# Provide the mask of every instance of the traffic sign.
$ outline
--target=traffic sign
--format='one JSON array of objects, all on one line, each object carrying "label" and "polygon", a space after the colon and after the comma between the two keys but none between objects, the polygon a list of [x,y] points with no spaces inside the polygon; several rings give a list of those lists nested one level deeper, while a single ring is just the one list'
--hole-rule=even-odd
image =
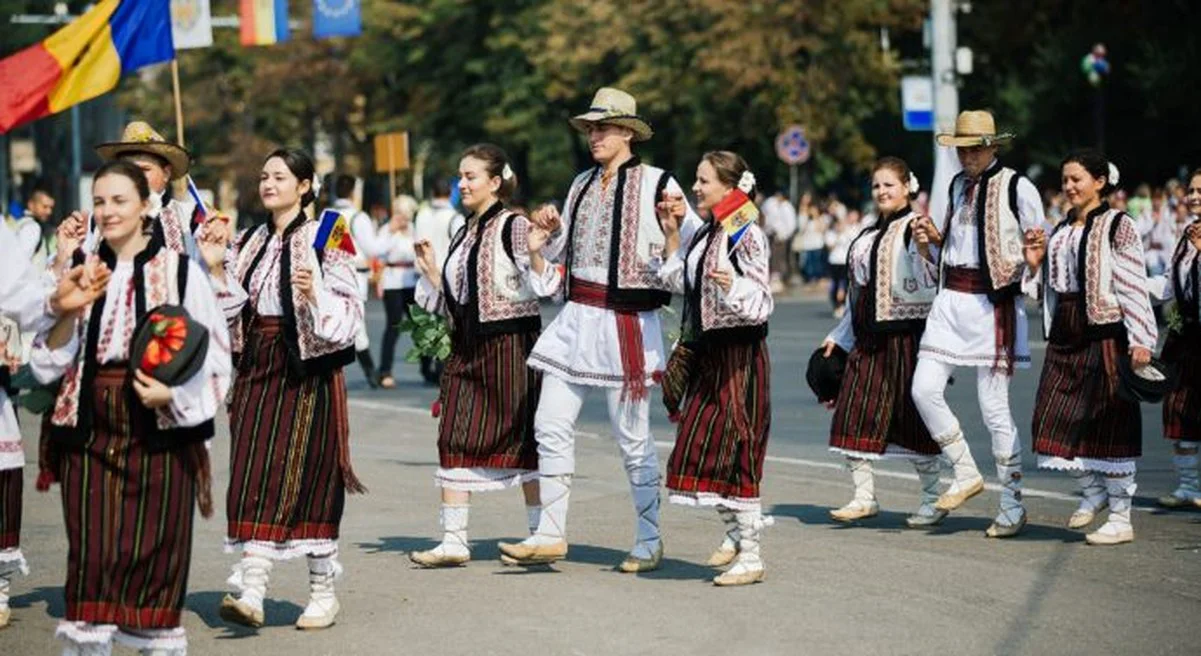
[{"label": "traffic sign", "polygon": [[901,81],[902,109],[904,129],[908,131],[934,131],[934,87],[932,78],[928,76],[904,76]]},{"label": "traffic sign", "polygon": [[805,136],[803,126],[793,125],[781,132],[776,139],[776,151],[779,158],[784,162],[791,165],[796,165],[806,162],[810,156],[810,145]]}]

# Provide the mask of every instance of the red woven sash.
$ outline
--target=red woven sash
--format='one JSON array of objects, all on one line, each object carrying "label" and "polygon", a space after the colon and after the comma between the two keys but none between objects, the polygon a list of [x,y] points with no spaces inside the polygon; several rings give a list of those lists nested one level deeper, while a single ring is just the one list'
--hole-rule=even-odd
[{"label": "red woven sash", "polygon": [[609,302],[606,286],[599,284],[572,278],[570,286],[569,300],[580,304],[612,310],[615,314],[623,376],[623,400],[640,401],[648,396],[645,380],[645,361],[641,328],[637,311],[617,309]]},{"label": "red woven sash", "polygon": [[[993,367],[994,371],[1003,370],[1012,377],[1016,356],[1015,350],[1016,328],[1016,299],[1001,299],[999,303],[994,303],[995,335],[995,357]],[[946,288],[964,293],[977,294],[988,294],[992,292],[991,284],[983,270],[957,267],[947,267],[943,274]],[[1009,358],[1003,362],[1006,352]]]}]

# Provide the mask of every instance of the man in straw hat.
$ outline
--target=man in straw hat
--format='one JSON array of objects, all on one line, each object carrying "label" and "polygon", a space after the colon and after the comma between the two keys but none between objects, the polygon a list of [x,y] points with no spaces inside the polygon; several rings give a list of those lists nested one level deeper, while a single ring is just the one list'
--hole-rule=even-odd
[{"label": "man in straw hat", "polygon": [[[586,395],[596,387],[605,390],[613,433],[619,444],[632,491],[637,524],[634,548],[618,568],[625,572],[649,571],[659,566],[663,550],[659,529],[660,476],[654,443],[649,430],[649,387],[655,383],[666,363],[657,309],[671,302],[657,275],[666,241],[656,217],[656,205],[666,198],[682,203],[683,189],[666,171],[642,163],[630,148],[634,142],[649,140],[653,129],[637,112],[636,101],[628,92],[606,87],[597,92],[588,111],[571,119],[570,125],[586,135],[595,166],[579,174],[570,187],[562,215],[550,205],[538,209],[531,218],[537,227],[553,232],[542,253],[563,267],[547,267],[543,286],[560,291],[568,303],[543,333],[530,356],[529,365],[545,374],[535,422],[541,477],[541,509],[536,534],[519,544],[501,544],[504,561],[511,564],[547,563],[566,557],[566,518],[574,468],[574,427]],[[690,208],[683,223],[684,244],[702,223]]]},{"label": "man in straw hat", "polygon": [[955,133],[937,135],[938,145],[955,147],[963,170],[951,180],[948,210],[940,229],[927,217],[916,226],[940,247],[940,289],[927,320],[913,382],[913,398],[926,426],[953,466],[954,481],[935,504],[938,509],[950,512],[983,490],[983,479],[974,461],[959,422],[945,400],[945,389],[955,367],[974,367],[977,371],[977,390],[981,413],[991,437],[997,473],[1002,485],[1000,511],[985,534],[990,537],[1009,537],[1017,534],[1027,522],[1021,499],[1021,445],[1009,405],[1009,383],[1015,367],[1028,369],[1030,362],[1026,317],[1020,293],[1025,264],[1023,249],[1027,232],[1041,228],[1045,218],[1039,193],[1030,181],[997,161],[998,146],[1013,139],[1013,134],[997,134],[993,116],[987,111],[964,111],[957,117]]},{"label": "man in straw hat", "polygon": [[[203,265],[204,260],[200,257],[193,234],[200,227],[198,220],[201,210],[192,199],[179,200],[171,197],[171,183],[184,178],[190,169],[191,155],[186,149],[166,140],[146,122],[135,121],[127,124],[120,141],[103,143],[94,147],[97,154],[106,161],[125,159],[137,165],[146,175],[151,192],[151,216],[155,218],[154,231],[168,248],[187,255]],[[88,241],[85,246],[88,251],[94,244],[93,227],[89,227]]]}]

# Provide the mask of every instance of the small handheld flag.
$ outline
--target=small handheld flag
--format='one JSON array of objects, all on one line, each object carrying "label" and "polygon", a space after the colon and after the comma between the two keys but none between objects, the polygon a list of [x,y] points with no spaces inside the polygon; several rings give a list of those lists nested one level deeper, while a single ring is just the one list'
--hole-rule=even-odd
[{"label": "small handheld flag", "polygon": [[347,226],[346,218],[337,210],[327,209],[322,212],[319,221],[319,228],[313,245],[316,250],[321,251],[332,249],[339,249],[354,256],[357,252]]},{"label": "small handheld flag", "polygon": [[730,247],[735,246],[750,225],[757,222],[759,217],[759,211],[752,200],[743,192],[736,188],[726,194],[724,198],[715,205],[712,211],[715,220],[720,223],[728,238]]},{"label": "small handheld flag", "polygon": [[207,221],[208,213],[200,194],[192,178],[187,175],[186,180],[188,192],[194,203],[196,208],[193,214],[193,227],[199,226]]}]

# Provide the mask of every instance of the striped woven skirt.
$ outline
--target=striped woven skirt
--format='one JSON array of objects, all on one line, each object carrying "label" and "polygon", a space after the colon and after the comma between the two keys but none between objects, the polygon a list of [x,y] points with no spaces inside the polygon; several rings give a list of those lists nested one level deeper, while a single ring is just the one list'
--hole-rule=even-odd
[{"label": "striped woven skirt", "polygon": [[1174,365],[1178,368],[1179,376],[1176,388],[1167,394],[1163,402],[1163,419],[1164,431],[1166,439],[1201,442],[1201,347],[1201,326],[1194,324],[1185,328],[1183,333],[1169,332],[1163,348],[1161,358],[1164,362]]},{"label": "striped woven skirt", "polygon": [[1127,346],[1118,339],[1089,339],[1084,335],[1087,321],[1082,297],[1074,294],[1060,294],[1056,307],[1046,356],[1036,398],[1032,430],[1034,451],[1041,456],[1040,466],[1056,469],[1084,469],[1121,473],[1103,462],[1072,466],[1071,460],[1127,460],[1141,456],[1141,413],[1139,404],[1118,397],[1117,360]]},{"label": "striped woven skirt", "polygon": [[848,356],[845,371],[831,421],[830,449],[849,456],[871,459],[882,457],[920,457],[940,454],[940,449],[931,437],[916,408],[911,395],[912,385],[921,335],[911,331],[873,335],[867,340],[860,339]]},{"label": "striped woven skirt", "polygon": [[688,384],[678,426],[676,441],[667,466],[667,484],[671,501],[688,505],[722,505],[734,508],[758,505],[763,466],[771,422],[770,387],[770,362],[766,340],[747,344],[729,344],[702,346],[696,349],[693,374]]},{"label": "striped woven skirt", "polygon": [[0,550],[17,548],[20,544],[20,532],[22,519],[23,487],[23,467],[19,467],[0,471]]},{"label": "striped woven skirt", "polygon": [[165,450],[150,450],[134,432],[129,405],[132,396],[126,384],[126,367],[102,367],[94,377],[92,435],[82,447],[56,445],[68,547],[65,590],[66,620],[144,629],[179,627],[191,558],[194,512],[201,472],[207,470],[207,450],[201,441]]},{"label": "striped woven skirt", "polygon": [[479,468],[536,471],[538,466],[537,449],[533,427],[541,386],[541,373],[527,367],[527,359],[538,337],[538,330],[481,337],[470,354],[452,353],[446,362],[440,390],[441,409],[438,440],[439,463],[442,469]]},{"label": "striped woven skirt", "polygon": [[227,551],[239,550],[275,560],[307,555],[326,556],[335,554],[346,491],[340,458],[349,434],[347,398],[343,372],[293,379],[288,376],[288,352],[279,320],[257,318],[241,356],[251,361],[242,362],[232,389],[229,416],[231,440],[230,482],[227,497]]}]

